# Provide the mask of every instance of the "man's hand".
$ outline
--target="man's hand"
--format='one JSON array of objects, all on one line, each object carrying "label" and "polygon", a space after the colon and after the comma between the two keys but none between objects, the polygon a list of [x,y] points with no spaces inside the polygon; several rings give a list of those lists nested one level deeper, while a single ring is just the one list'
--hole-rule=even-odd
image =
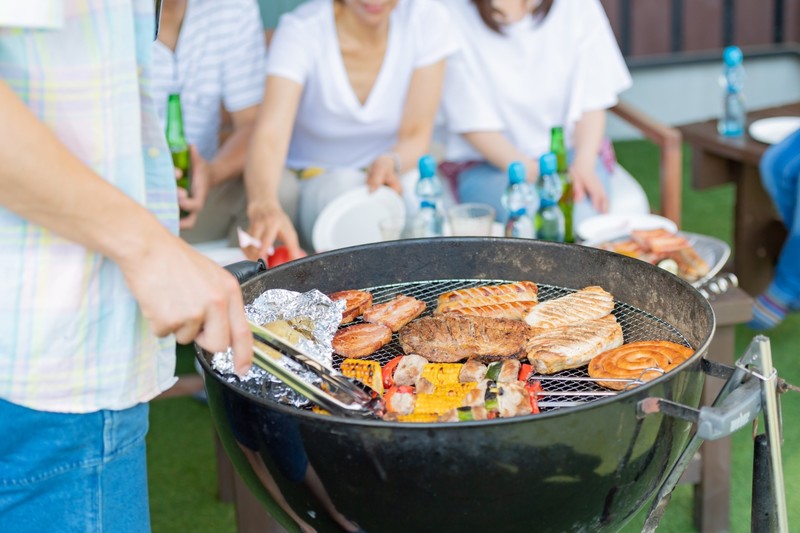
[{"label": "man's hand", "polygon": [[609,206],[607,196],[602,183],[597,175],[595,168],[596,161],[591,161],[583,162],[576,159],[570,167],[570,173],[572,177],[574,198],[575,202],[579,202],[588,196],[595,210],[601,213],[607,213]]},{"label": "man's hand", "polygon": [[181,210],[189,213],[187,216],[180,219],[180,230],[193,228],[196,223],[199,212],[203,209],[209,190],[212,185],[211,167],[203,158],[199,153],[194,145],[190,146],[192,175],[191,178],[191,195],[187,193],[184,189],[178,188],[178,203]]},{"label": "man's hand", "polygon": [[178,343],[186,344],[193,341],[208,351],[215,352],[224,351],[229,347],[233,347],[235,368],[239,375],[245,375],[252,362],[252,337],[246,320],[241,290],[237,281],[232,275],[193,249],[183,241],[170,235],[159,236],[150,241],[143,255],[119,262],[129,287],[157,336],[164,336],[174,333]]}]

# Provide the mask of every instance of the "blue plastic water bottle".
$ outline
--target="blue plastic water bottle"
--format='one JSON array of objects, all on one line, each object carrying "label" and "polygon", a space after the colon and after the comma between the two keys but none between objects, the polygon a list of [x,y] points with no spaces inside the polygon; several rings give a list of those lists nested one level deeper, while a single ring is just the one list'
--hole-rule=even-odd
[{"label": "blue plastic water bottle", "polygon": [[536,234],[534,226],[534,215],[538,207],[538,200],[533,188],[526,180],[526,173],[524,165],[519,162],[512,162],[508,168],[509,183],[501,199],[502,205],[508,210],[509,214],[504,233],[506,237],[525,238],[535,238]]},{"label": "blue plastic water bottle", "polygon": [[718,134],[728,137],[739,137],[744,134],[746,115],[746,108],[743,95],[743,90],[745,75],[743,64],[743,56],[741,50],[735,46],[728,46],[723,53],[723,72],[720,78],[720,83],[723,89],[723,111],[718,123]]},{"label": "blue plastic water bottle", "polygon": [[444,216],[441,205],[442,189],[441,182],[436,172],[436,161],[429,155],[424,155],[418,162],[420,177],[416,185],[415,192],[420,202],[420,208],[415,217],[415,227],[420,228],[420,237],[436,237],[444,235]]},{"label": "blue plastic water bottle", "polygon": [[540,175],[537,183],[537,187],[540,198],[540,204],[536,216],[536,234],[538,238],[543,240],[563,242],[565,237],[565,221],[563,213],[558,204],[563,192],[563,183],[557,172],[557,159],[554,153],[547,153],[540,157]]}]

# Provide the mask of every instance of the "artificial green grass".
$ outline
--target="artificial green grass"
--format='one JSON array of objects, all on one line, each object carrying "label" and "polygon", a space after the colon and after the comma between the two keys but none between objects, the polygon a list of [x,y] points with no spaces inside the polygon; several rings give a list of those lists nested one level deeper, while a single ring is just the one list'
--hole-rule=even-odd
[{"label": "artificial green grass", "polygon": [[[151,405],[151,428],[148,437],[148,467],[150,479],[151,516],[153,533],[194,532],[234,533],[236,529],[233,506],[217,501],[215,463],[211,424],[207,408],[189,397],[155,401]],[[683,209],[683,230],[714,236],[731,243],[733,191],[728,185],[704,191],[692,190],[689,180],[689,160],[686,156],[684,170]],[[800,394],[788,393],[783,403],[784,437],[783,465],[791,530],[800,529],[800,456],[794,452],[800,447]],[[750,531],[750,502],[752,471],[752,438],[748,427],[733,435],[731,518],[731,531],[735,533]],[[655,210],[658,205],[658,151],[644,140],[615,143],[618,159],[642,184]],[[800,385],[800,314],[795,313],[769,334],[775,366],[783,379]],[[692,531],[692,487],[684,485],[677,487],[658,532],[681,533]],[[740,325],[737,329],[737,355],[742,355],[756,332]],[[179,355],[179,372],[193,372],[191,350],[180,350]],[[640,531],[645,516],[643,511],[626,526],[625,533]]]}]

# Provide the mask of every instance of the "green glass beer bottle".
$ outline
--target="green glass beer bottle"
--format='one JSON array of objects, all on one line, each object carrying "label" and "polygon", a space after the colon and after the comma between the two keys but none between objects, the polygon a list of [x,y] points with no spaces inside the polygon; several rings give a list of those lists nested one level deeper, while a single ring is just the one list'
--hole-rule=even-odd
[{"label": "green glass beer bottle", "polygon": [[[186,140],[184,134],[180,96],[179,94],[170,94],[168,98],[166,129],[167,142],[172,155],[173,164],[176,169],[180,169],[181,173],[181,177],[177,179],[177,186],[186,190],[190,195],[191,191],[191,159],[189,145]],[[181,209],[180,215],[181,219],[189,214]]]},{"label": "green glass beer bottle", "polygon": [[557,173],[561,177],[563,185],[563,193],[558,203],[563,213],[565,222],[565,237],[564,242],[574,243],[573,210],[574,205],[572,180],[568,170],[567,154],[564,141],[563,128],[560,126],[556,126],[551,129],[551,146],[550,151],[556,155],[557,163]]}]

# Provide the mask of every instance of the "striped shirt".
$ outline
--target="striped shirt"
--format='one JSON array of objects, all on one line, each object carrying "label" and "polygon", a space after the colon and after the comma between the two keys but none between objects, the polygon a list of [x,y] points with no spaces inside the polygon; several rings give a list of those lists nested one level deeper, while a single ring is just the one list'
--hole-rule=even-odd
[{"label": "striped shirt", "polygon": [[[150,399],[174,383],[174,339],[157,339],[128,289],[120,269],[110,261],[0,207],[0,398],[32,409],[77,413],[126,408]],[[51,128],[64,144],[91,169],[155,214],[170,230],[177,231],[176,189],[171,161],[148,89],[149,65],[154,31],[153,0],[27,0],[0,3],[0,77],[44,124]]]},{"label": "striped shirt", "polygon": [[169,92],[180,92],[184,123],[184,132],[188,142],[195,145],[205,160],[212,160],[217,150],[222,106],[229,111],[234,112],[259,104],[263,94],[266,48],[257,5],[253,0],[190,0],[187,5],[175,52],[159,41],[154,42],[152,92],[160,115],[164,122]]}]

